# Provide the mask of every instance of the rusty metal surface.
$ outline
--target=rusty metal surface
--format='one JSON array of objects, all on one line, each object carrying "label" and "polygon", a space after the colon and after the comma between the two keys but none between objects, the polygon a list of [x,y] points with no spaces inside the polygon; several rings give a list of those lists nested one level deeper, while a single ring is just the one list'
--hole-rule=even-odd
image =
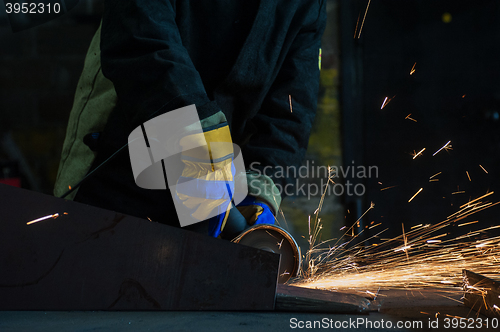
[{"label": "rusty metal surface", "polygon": [[500,317],[500,282],[494,280],[468,270],[463,269],[464,305],[465,305],[480,313],[490,317]]},{"label": "rusty metal surface", "polygon": [[[273,310],[279,265],[279,255],[232,243],[180,229],[58,198],[0,184],[0,310]],[[28,221],[59,212],[59,218],[45,220],[26,226]]]}]

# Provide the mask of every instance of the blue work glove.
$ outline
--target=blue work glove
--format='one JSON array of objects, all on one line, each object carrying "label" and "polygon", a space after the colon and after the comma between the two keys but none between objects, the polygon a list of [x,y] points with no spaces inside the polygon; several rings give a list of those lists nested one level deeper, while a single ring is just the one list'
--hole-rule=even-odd
[{"label": "blue work glove", "polygon": [[[213,227],[210,228],[210,235],[214,236],[217,235],[224,239],[231,240],[248,228],[254,225],[261,224],[275,224],[275,216],[268,205],[254,196],[248,195],[244,200],[235,207],[234,206],[223,216],[219,216],[219,220],[216,220],[215,217],[210,220]],[[222,234],[214,232],[216,225],[227,215],[227,220],[223,228]]]},{"label": "blue work glove", "polygon": [[258,198],[254,196],[248,195],[241,203],[237,205],[238,211],[246,218],[248,226],[259,224],[275,224],[275,217],[270,208],[267,204],[262,201],[258,200]]}]

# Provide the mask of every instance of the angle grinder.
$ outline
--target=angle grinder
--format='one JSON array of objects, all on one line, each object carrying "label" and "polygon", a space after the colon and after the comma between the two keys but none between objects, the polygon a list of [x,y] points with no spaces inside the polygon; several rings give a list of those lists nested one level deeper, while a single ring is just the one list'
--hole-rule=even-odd
[{"label": "angle grinder", "polygon": [[249,228],[232,240],[232,242],[279,254],[280,254],[280,263],[278,283],[285,283],[292,277],[296,276],[299,270],[301,263],[301,255],[300,248],[292,236],[285,230],[278,226],[270,224],[258,224]]}]

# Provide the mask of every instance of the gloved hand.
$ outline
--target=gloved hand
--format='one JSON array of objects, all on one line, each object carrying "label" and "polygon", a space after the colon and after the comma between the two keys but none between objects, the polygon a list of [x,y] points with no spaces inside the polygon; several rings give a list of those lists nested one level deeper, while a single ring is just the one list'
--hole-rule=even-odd
[{"label": "gloved hand", "polygon": [[247,220],[247,224],[251,226],[257,224],[275,224],[275,217],[269,206],[264,201],[260,200],[254,196],[248,195],[241,203],[237,205],[237,209],[243,216]]},{"label": "gloved hand", "polygon": [[210,218],[209,231],[210,236],[218,237],[228,216],[227,212],[231,207],[231,201],[233,197],[235,168],[233,162],[233,147],[228,124],[224,123],[206,128],[201,132],[185,136],[179,142],[182,148],[181,158],[184,168],[176,186],[176,198],[186,209],[193,219],[200,221]]},{"label": "gloved hand", "polygon": [[242,202],[235,207],[233,206],[229,211],[225,225],[221,235],[222,238],[231,240],[251,226],[259,224],[274,224],[276,219],[268,204],[260,200],[254,196],[248,195]]}]

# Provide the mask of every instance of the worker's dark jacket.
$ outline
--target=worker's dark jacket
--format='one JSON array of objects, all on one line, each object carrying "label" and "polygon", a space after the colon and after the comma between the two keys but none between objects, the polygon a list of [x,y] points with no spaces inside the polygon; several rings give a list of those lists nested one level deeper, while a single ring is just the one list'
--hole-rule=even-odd
[{"label": "worker's dark jacket", "polygon": [[[92,170],[126,144],[129,133],[145,121],[165,112],[192,104],[196,105],[201,120],[222,111],[227,118],[234,143],[240,144],[247,169],[262,169],[266,166],[278,167],[299,166],[304,156],[316,109],[319,78],[318,59],[321,37],[324,30],[326,17],[325,0],[258,0],[238,1],[216,0],[207,1],[197,0],[107,0],[105,4],[100,43],[102,74],[113,83],[117,97],[117,103],[110,115],[96,148],[97,152],[92,164]],[[83,183],[74,200],[170,224],[177,224],[170,191],[140,189],[134,182],[126,147]],[[287,183],[285,178],[272,178],[279,187]],[[76,141],[87,133],[72,135]],[[67,185],[73,185],[81,179],[74,179]]]}]

